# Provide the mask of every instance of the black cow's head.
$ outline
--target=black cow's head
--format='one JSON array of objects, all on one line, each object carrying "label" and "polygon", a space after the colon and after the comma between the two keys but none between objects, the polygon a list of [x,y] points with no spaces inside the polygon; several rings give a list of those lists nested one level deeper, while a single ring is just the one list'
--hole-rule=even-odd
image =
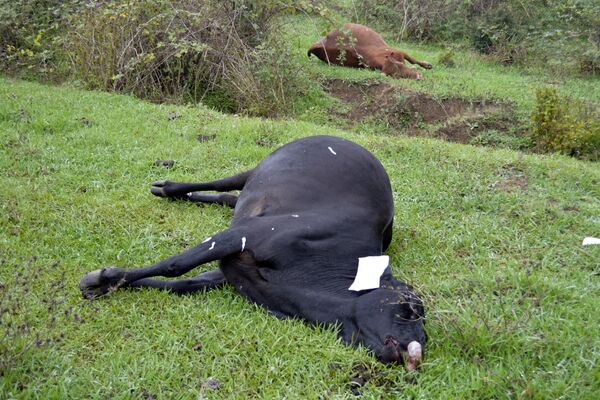
[{"label": "black cow's head", "polygon": [[374,352],[381,361],[387,363],[405,363],[409,370],[415,369],[422,359],[427,338],[424,328],[424,308],[421,300],[410,287],[400,282],[394,280],[379,288],[363,294],[357,298],[354,313],[354,341],[361,343]]}]

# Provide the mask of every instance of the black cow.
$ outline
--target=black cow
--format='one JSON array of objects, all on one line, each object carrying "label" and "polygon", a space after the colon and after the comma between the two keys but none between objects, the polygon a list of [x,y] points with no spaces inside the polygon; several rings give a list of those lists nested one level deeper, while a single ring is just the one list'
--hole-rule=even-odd
[{"label": "black cow", "polygon": [[[422,302],[409,285],[395,280],[388,266],[380,279],[381,287],[370,290],[354,291],[349,290],[357,273],[358,257],[380,256],[392,239],[393,199],[388,175],[379,161],[361,146],[341,138],[326,136],[314,136],[291,142],[275,151],[252,170],[238,175],[206,183],[154,182],[150,191],[156,196],[206,203],[219,203],[236,208],[230,228],[211,237],[191,249],[147,267],[127,269],[110,267],[88,273],[80,282],[80,288],[85,298],[95,298],[120,287],[152,287],[183,293],[214,289],[228,282],[247,298],[263,306],[276,316],[281,318],[296,317],[312,323],[339,324],[339,334],[345,343],[366,346],[383,362],[406,362],[408,369],[414,369],[421,360],[426,338],[423,323],[424,311]],[[190,279],[170,280],[150,279],[154,276],[177,277],[200,265],[215,260],[220,260],[219,268]],[[205,194],[200,191],[224,191],[241,190],[238,196],[229,193]]]}]

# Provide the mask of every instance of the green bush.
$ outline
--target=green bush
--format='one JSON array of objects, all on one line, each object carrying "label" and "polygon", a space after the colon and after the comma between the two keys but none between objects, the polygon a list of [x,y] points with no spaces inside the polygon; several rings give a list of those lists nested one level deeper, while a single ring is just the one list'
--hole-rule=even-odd
[{"label": "green bush", "polygon": [[437,63],[445,66],[451,68],[455,66],[456,64],[454,59],[455,55],[454,49],[450,49],[445,51],[438,57]]},{"label": "green bush", "polygon": [[579,63],[580,71],[585,74],[594,75],[600,75],[600,49],[598,50],[590,50],[580,55],[579,59]]},{"label": "green bush", "polygon": [[294,106],[295,99],[308,89],[309,82],[299,66],[294,64],[291,47],[270,39],[281,35],[281,30],[277,22],[280,16],[300,10],[314,13],[324,10],[317,1],[267,0],[125,0],[93,2],[82,0],[0,0],[0,70],[13,74],[31,71],[30,75],[43,78],[51,77],[50,73],[78,81],[89,88],[130,93],[153,101],[192,102],[202,101],[223,111],[270,116],[288,114]]},{"label": "green bush", "polygon": [[12,73],[25,73],[39,75],[46,78],[55,76],[62,60],[62,53],[60,49],[60,35],[69,16],[83,7],[84,0],[0,0],[0,70]]},{"label": "green bush", "polygon": [[296,10],[290,2],[259,0],[252,1],[143,0],[97,3],[72,17],[73,28],[65,41],[66,51],[70,56],[76,78],[92,88],[132,93],[140,97],[160,101],[199,101],[206,98],[208,103],[224,111],[245,112],[257,115],[279,115],[288,113],[293,104],[292,98],[299,95],[305,88],[302,72],[292,62],[291,49],[269,39],[279,33],[274,17]]},{"label": "green bush", "polygon": [[595,161],[600,160],[600,120],[596,110],[590,109],[580,102],[566,97],[562,99],[554,88],[547,87],[538,90],[536,108],[532,115],[533,125],[532,136],[539,150],[546,152],[560,152],[581,158]]}]

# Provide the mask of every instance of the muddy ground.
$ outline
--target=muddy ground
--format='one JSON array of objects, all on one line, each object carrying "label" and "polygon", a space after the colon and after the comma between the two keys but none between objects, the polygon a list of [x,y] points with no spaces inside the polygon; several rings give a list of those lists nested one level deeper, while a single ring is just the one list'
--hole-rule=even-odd
[{"label": "muddy ground", "polygon": [[512,105],[491,100],[481,99],[466,99],[454,97],[440,99],[427,94],[403,88],[394,87],[385,82],[375,80],[360,82],[349,82],[342,80],[330,80],[324,83],[324,91],[341,101],[340,105],[331,110],[334,117],[346,128],[353,128],[365,122],[374,122],[386,127],[383,133],[433,137],[453,142],[506,147],[519,147],[526,134],[526,129],[514,114]]}]

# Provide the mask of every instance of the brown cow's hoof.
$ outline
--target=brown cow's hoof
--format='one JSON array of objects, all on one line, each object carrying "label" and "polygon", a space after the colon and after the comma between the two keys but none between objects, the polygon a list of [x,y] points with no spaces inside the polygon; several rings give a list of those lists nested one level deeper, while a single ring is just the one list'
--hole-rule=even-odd
[{"label": "brown cow's hoof", "polygon": [[124,283],[123,282],[122,278],[118,272],[118,268],[114,267],[110,267],[93,271],[87,274],[80,280],[79,287],[84,298],[91,300],[102,296],[115,290]]},{"label": "brown cow's hoof", "polygon": [[432,69],[432,65],[428,62],[423,62],[422,66],[426,69]]}]

